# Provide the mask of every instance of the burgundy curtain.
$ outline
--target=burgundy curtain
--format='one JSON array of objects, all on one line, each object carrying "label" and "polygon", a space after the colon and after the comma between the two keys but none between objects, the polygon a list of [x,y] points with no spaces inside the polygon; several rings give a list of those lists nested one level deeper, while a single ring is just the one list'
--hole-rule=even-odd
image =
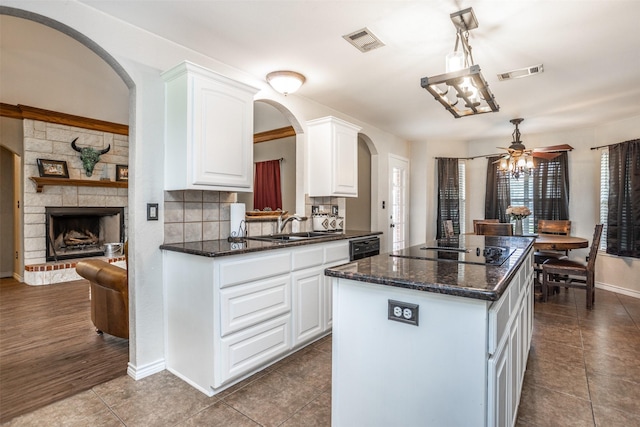
[{"label": "burgundy curtain", "polygon": [[265,206],[273,210],[282,209],[282,200],[280,174],[280,160],[270,160],[272,161],[257,162],[255,165],[254,188],[254,210],[264,210]]}]

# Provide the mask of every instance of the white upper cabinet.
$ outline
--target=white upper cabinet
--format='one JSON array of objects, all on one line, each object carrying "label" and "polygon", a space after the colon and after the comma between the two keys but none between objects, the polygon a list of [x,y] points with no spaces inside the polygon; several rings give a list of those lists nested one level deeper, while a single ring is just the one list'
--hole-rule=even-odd
[{"label": "white upper cabinet", "polygon": [[329,116],[307,122],[307,137],[309,157],[309,196],[313,197],[322,196],[357,197],[358,193],[358,152],[357,135],[361,128],[337,118]]},{"label": "white upper cabinet", "polygon": [[253,184],[253,98],[258,89],[236,81],[186,61],[162,74],[165,84],[166,143],[165,148],[165,190],[200,189],[240,192],[251,192]]}]

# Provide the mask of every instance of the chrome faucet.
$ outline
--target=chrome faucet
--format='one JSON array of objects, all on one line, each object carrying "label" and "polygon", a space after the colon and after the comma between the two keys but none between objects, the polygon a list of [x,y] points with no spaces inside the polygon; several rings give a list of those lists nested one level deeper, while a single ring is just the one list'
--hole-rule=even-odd
[{"label": "chrome faucet", "polygon": [[278,233],[282,233],[283,230],[287,223],[294,220],[301,221],[303,221],[303,218],[297,215],[293,215],[283,220],[283,218],[286,213],[287,212],[284,212],[278,216],[277,223],[277,227]]}]

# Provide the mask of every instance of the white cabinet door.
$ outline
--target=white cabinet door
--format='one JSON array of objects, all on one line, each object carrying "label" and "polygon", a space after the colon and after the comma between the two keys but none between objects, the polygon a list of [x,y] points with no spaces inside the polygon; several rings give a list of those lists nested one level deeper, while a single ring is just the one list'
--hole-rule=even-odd
[{"label": "white cabinet door", "polygon": [[292,277],[293,287],[293,332],[294,336],[293,343],[294,347],[302,344],[319,336],[324,332],[323,317],[323,305],[325,286],[324,267],[313,268],[293,273]]},{"label": "white cabinet door", "polygon": [[509,408],[509,425],[515,425],[515,417],[517,413],[517,407],[520,390],[520,369],[521,361],[520,357],[521,351],[521,346],[520,342],[521,336],[520,319],[517,314],[513,319],[511,326],[509,338],[509,391],[509,399],[510,403]]},{"label": "white cabinet door", "polygon": [[258,90],[188,62],[184,62],[163,74],[166,90],[166,110],[165,189],[171,190],[182,189],[206,189],[226,191],[252,191],[253,177],[253,96]]},{"label": "white cabinet door", "polygon": [[509,388],[509,348],[508,339],[502,342],[496,353],[488,362],[488,426],[497,427],[505,427],[509,426],[510,415]]},{"label": "white cabinet door", "polygon": [[358,171],[357,136],[360,128],[342,120],[331,116],[307,122],[307,143],[309,154],[308,160],[309,170],[309,195],[313,197],[322,196],[357,197],[358,193]]},{"label": "white cabinet door", "polygon": [[324,280],[324,310],[323,327],[326,332],[332,329],[333,317],[333,303],[332,305],[333,297],[333,278],[325,275]]}]

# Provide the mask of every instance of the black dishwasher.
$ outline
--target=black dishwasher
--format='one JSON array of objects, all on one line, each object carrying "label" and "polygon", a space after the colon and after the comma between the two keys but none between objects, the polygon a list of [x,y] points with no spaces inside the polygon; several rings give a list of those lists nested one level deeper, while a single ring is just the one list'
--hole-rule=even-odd
[{"label": "black dishwasher", "polygon": [[352,261],[380,254],[380,238],[373,236],[368,237],[350,240],[350,260]]}]

